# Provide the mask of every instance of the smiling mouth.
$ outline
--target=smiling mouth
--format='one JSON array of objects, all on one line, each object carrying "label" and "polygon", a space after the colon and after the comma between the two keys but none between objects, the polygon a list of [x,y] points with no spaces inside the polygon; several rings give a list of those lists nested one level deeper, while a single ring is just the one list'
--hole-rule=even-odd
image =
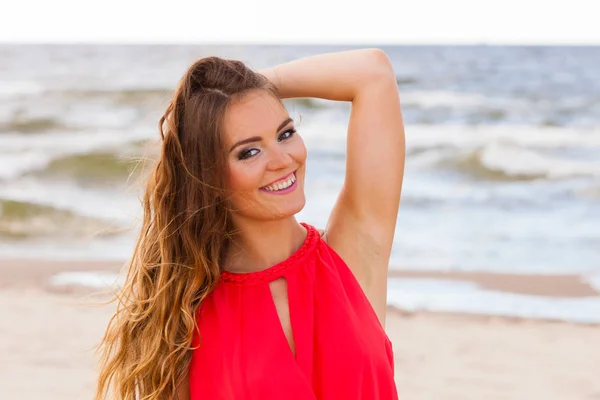
[{"label": "smiling mouth", "polygon": [[297,179],[296,174],[296,170],[285,179],[277,181],[271,184],[260,188],[260,190],[270,192],[274,192],[283,191],[292,187],[296,183]]}]

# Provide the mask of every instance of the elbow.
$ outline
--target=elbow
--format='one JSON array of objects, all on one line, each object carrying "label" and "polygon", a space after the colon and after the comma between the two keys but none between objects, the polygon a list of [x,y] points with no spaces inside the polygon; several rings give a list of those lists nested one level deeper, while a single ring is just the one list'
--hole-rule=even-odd
[{"label": "elbow", "polygon": [[372,80],[383,81],[393,81],[396,85],[396,78],[392,63],[389,57],[383,50],[377,48],[365,49],[365,56],[367,59],[370,66],[370,77]]}]

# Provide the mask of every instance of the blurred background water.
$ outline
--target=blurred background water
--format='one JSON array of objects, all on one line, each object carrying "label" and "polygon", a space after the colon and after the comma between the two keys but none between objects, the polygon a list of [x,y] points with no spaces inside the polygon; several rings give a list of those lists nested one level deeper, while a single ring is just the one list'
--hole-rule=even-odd
[{"label": "blurred background water", "polygon": [[[494,271],[524,273],[600,273],[600,63],[600,47],[438,46],[383,46],[394,64],[403,107],[407,139],[406,174],[391,263],[393,268]],[[196,58],[212,55],[241,59],[255,69],[313,54],[349,48],[336,46],[247,46],[1,45],[0,50],[0,258],[104,259],[125,260],[131,253],[135,237],[135,218],[139,216],[139,189],[131,187],[136,174],[130,175],[136,157],[156,154],[146,145],[159,139],[157,123],[182,73]],[[323,227],[341,185],[344,172],[346,127],[349,114],[349,105],[310,99],[285,101],[309,150],[306,193],[309,202],[298,218]]]}]

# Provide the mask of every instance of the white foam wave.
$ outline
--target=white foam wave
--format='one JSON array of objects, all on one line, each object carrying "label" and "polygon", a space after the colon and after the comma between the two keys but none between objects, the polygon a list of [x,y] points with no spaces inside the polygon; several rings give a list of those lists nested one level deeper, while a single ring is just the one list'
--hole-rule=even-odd
[{"label": "white foam wave", "polygon": [[525,147],[547,149],[559,149],[567,147],[584,148],[600,148],[600,129],[582,129],[550,127],[514,126],[499,125],[495,126],[440,125],[407,125],[405,128],[406,134],[407,150],[445,146],[457,148],[472,148],[479,147],[492,142],[499,142],[520,147]]},{"label": "white foam wave", "polygon": [[439,312],[454,312],[484,315],[492,315],[539,319],[561,320],[582,323],[600,323],[600,297],[570,298],[555,298],[499,292],[480,289],[477,285],[469,282],[414,278],[392,279],[388,287],[388,304],[411,311],[425,310]]},{"label": "white foam wave", "polygon": [[[482,176],[496,175],[496,179],[560,179],[583,176],[600,176],[600,159],[585,160],[564,156],[563,150],[572,149],[589,153],[600,149],[600,129],[590,130],[551,127],[541,128],[526,126],[433,126],[409,125],[405,127],[408,158],[407,168],[426,168],[449,164],[460,165],[461,169]],[[300,132],[310,152],[315,150],[327,154],[336,154],[344,151],[347,132],[345,125],[317,118],[299,127]]]},{"label": "white foam wave", "polygon": [[461,93],[446,91],[405,91],[400,94],[403,105],[408,106],[418,106],[422,108],[450,107],[455,108],[465,108],[476,107],[489,102],[489,98],[483,95],[475,93]]},{"label": "white foam wave", "polygon": [[21,152],[4,154],[6,153],[0,153],[0,180],[6,179],[7,180],[11,179],[31,170],[44,169],[52,161],[52,155],[40,150],[29,150]]},{"label": "white foam wave", "polygon": [[461,171],[484,179],[499,180],[528,180],[541,179],[556,180],[575,177],[600,177],[600,160],[593,161],[566,159],[553,155],[545,154],[538,150],[529,149],[499,142],[490,142],[478,148],[471,149],[441,148],[435,148],[418,152],[409,156],[407,168],[426,169],[434,167],[455,168]]},{"label": "white foam wave", "polygon": [[16,95],[31,94],[37,94],[43,92],[43,87],[39,84],[35,82],[29,81],[0,81],[0,98],[8,98]]},{"label": "white foam wave", "polygon": [[58,155],[67,155],[82,152],[88,152],[97,150],[102,147],[119,145],[128,142],[152,138],[156,138],[156,133],[138,129],[130,131],[125,134],[121,131],[101,131],[70,133],[46,133],[22,135],[20,134],[3,134],[0,138],[0,148],[4,153],[21,152],[29,150],[33,150],[54,151]]},{"label": "white foam wave", "polygon": [[559,179],[582,176],[600,176],[600,159],[584,160],[566,156],[562,151],[568,148],[589,153],[600,149],[600,130],[589,131],[561,128],[503,127],[462,127],[456,126],[440,127],[408,126],[407,130],[407,151],[409,155],[408,167],[427,167],[450,164],[472,173],[489,177],[501,175],[508,179]]},{"label": "white foam wave", "polygon": [[69,182],[45,182],[32,177],[23,177],[18,180],[11,181],[0,186],[0,197],[7,200],[24,201],[70,211],[83,216],[108,220],[123,224],[130,224],[139,211],[140,204],[137,198],[130,193],[109,192],[105,190],[78,186]]},{"label": "white foam wave", "polygon": [[600,272],[594,274],[590,274],[585,277],[585,281],[597,291],[600,292]]},{"label": "white foam wave", "polygon": [[15,134],[0,135],[0,179],[11,179],[26,172],[44,169],[54,159],[71,155],[83,154],[104,149],[114,148],[129,142],[152,138],[148,131],[142,130],[135,130],[125,135],[120,131],[111,132],[69,133],[50,133],[25,135]]},{"label": "white foam wave", "polygon": [[558,179],[581,176],[600,176],[600,163],[596,162],[566,160],[545,155],[535,151],[510,145],[506,145],[496,142],[487,145],[481,149],[469,155],[472,161],[470,168],[484,169],[492,173],[500,173],[509,178],[535,178]]}]

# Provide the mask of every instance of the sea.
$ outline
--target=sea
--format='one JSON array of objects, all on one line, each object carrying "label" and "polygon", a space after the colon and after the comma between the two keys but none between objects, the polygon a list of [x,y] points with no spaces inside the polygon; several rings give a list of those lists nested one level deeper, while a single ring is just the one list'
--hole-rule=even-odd
[{"label": "sea", "polygon": [[[404,115],[407,146],[405,178],[390,268],[443,271],[473,271],[524,274],[577,274],[600,290],[600,46],[571,46],[406,45],[381,47],[393,62]],[[125,260],[131,255],[141,215],[139,161],[157,156],[158,122],[183,71],[198,58],[211,55],[238,59],[257,69],[313,54],[356,48],[351,46],[197,45],[0,45],[0,259],[17,258],[67,260]],[[422,279],[393,279],[389,286],[389,303],[404,308],[554,318],[584,322],[600,322],[600,298],[557,299],[486,291],[471,283]],[[306,188],[307,203],[297,219],[323,227],[342,184],[345,168],[345,141],[350,105],[314,99],[285,100],[308,149]],[[103,283],[104,275],[96,280],[80,273],[79,282]]]}]

